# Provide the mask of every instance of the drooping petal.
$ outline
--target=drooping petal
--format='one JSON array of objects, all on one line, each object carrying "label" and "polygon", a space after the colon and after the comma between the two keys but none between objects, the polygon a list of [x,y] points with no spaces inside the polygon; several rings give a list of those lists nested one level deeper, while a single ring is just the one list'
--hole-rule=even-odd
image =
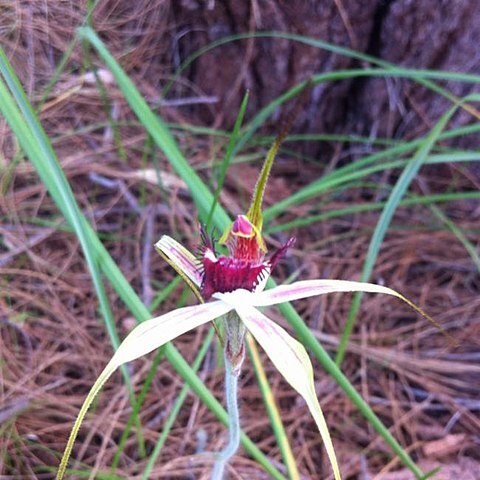
[{"label": "drooping petal", "polygon": [[320,406],[317,399],[313,381],[313,369],[308,355],[303,345],[290,336],[287,332],[253,307],[243,306],[237,306],[236,310],[246,327],[255,338],[265,351],[275,366],[285,378],[290,385],[304,398],[321,434],[336,480],[341,480],[341,477],[332,441]]},{"label": "drooping petal", "polygon": [[61,480],[64,476],[73,445],[81,424],[93,400],[102,387],[115,370],[123,364],[143,356],[188,331],[227,313],[232,310],[232,306],[220,301],[181,308],[144,322],[134,328],[121,344],[107,365],[97,379],[86,398],[78,415],[71,433],[57,473],[57,480]]},{"label": "drooping petal", "polygon": [[202,281],[202,273],[197,259],[193,254],[179,243],[167,235],[163,235],[155,245],[156,249],[165,260],[171,265],[190,287],[198,298],[202,301],[201,295],[199,291]]}]

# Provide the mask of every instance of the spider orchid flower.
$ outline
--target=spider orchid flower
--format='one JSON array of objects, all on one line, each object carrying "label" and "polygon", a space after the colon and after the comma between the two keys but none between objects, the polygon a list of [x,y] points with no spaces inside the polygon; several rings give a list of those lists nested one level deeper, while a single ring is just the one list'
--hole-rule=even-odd
[{"label": "spider orchid flower", "polygon": [[[229,252],[227,256],[217,254],[214,241],[203,231],[199,255],[195,255],[169,236],[163,236],[155,246],[164,259],[180,274],[202,303],[177,309],[139,324],[123,341],[92,387],[80,411],[71,433],[57,473],[57,480],[63,479],[76,436],[87,411],[93,400],[104,384],[118,367],[149,353],[181,335],[201,325],[223,318],[224,333],[221,338],[224,348],[226,363],[226,380],[233,379],[235,386],[244,356],[244,337],[247,331],[253,336],[285,379],[304,399],[320,432],[336,480],[342,480],[331,438],[315,392],[312,364],[304,347],[281,327],[261,312],[260,308],[333,292],[368,292],[392,295],[404,301],[423,316],[438,325],[420,309],[400,294],[389,288],[368,283],[340,280],[306,280],[265,290],[266,283],[274,268],[295,241],[290,240],[270,256],[266,256],[267,250],[261,233],[263,221],[261,211],[263,194],[274,157],[282,138],[282,133],[269,151],[255,188],[251,206],[246,215],[239,215],[220,239],[220,243],[226,245]],[[231,416],[229,406],[229,419],[237,422],[234,429],[230,424],[230,430],[235,431],[214,470],[213,479],[222,478],[223,468],[238,446],[239,438],[238,411]]]},{"label": "spider orchid flower", "polygon": [[203,243],[199,258],[169,236],[163,236],[155,246],[159,252],[183,277],[203,303],[177,309],[139,324],[124,340],[96,381],[85,401],[72,431],[56,479],[63,478],[70,453],[81,423],[92,401],[103,385],[118,367],[149,353],[188,331],[226,315],[235,313],[234,317],[227,316],[225,322],[225,352],[234,370],[239,370],[244,355],[243,336],[247,330],[259,343],[275,366],[288,382],[304,399],[321,434],[336,480],[341,478],[333,446],[326,423],[315,393],[312,364],[304,347],[281,327],[258,310],[259,308],[333,292],[364,292],[381,293],[395,296],[405,301],[416,310],[421,311],[409,301],[392,289],[374,284],[340,280],[306,280],[265,290],[266,283],[274,267],[293,243],[292,238],[271,256],[265,257],[265,246],[258,227],[249,220],[248,216],[239,215],[221,239],[228,247],[230,256],[217,255],[213,241],[203,232]]},{"label": "spider orchid flower", "polygon": [[[320,432],[336,480],[341,478],[332,440],[315,392],[312,364],[304,347],[280,326],[258,310],[260,308],[324,294],[338,292],[360,292],[381,293],[394,296],[404,301],[420,314],[426,316],[424,312],[399,293],[387,287],[363,282],[324,279],[299,281],[265,290],[266,283],[272,271],[294,242],[292,237],[269,258],[265,258],[265,245],[257,227],[250,222],[248,216],[239,215],[219,241],[228,245],[229,256],[220,256],[216,253],[213,241],[202,232],[203,242],[200,259],[169,236],[163,236],[155,246],[158,252],[182,275],[199,297],[208,303],[182,309],[185,321],[182,332],[234,311],[242,323],[241,336],[247,331],[256,339],[272,362],[285,379],[304,399]],[[226,334],[225,354],[234,368],[243,361],[243,339],[234,338],[237,330],[228,325],[234,319],[228,316],[225,324]],[[131,333],[135,340],[144,334],[151,335],[152,329],[166,332],[166,321],[164,316],[149,321],[151,328],[144,323]],[[242,348],[233,349],[238,343]]]}]

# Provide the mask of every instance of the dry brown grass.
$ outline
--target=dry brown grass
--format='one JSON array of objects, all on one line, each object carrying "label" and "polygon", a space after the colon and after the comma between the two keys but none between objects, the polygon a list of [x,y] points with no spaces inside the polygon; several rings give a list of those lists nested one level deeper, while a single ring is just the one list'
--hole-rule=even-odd
[{"label": "dry brown grass", "polygon": [[[377,262],[373,280],[403,292],[454,333],[461,346],[454,349],[440,333],[395,300],[374,296],[366,297],[344,366],[347,375],[403,446],[422,464],[446,466],[437,478],[480,479],[479,348],[480,277],[466,251],[450,232],[438,227],[427,207],[400,208]],[[49,478],[87,391],[113,352],[97,309],[97,301],[78,243],[63,221],[31,166],[24,160],[14,161],[15,146],[4,121],[0,119],[2,186],[0,236],[0,476],[6,479]],[[81,205],[125,275],[147,303],[174,277],[172,272],[150,247],[162,233],[168,233],[193,248],[198,241],[195,212],[187,191],[178,178],[165,176],[162,189],[142,180],[137,174],[156,157],[165,175],[172,172],[161,154],[152,149],[145,162],[146,139],[142,130],[134,124],[118,127],[126,160],[116,146],[100,94],[93,83],[82,81],[81,52],[78,47],[42,109],[41,118]],[[160,89],[175,67],[170,43],[179,36],[169,1],[149,2],[101,2],[95,16],[95,26],[145,96],[155,103]],[[86,9],[69,2],[14,2],[4,3],[0,16],[2,43],[32,100],[37,101],[83,17]],[[371,213],[322,223],[297,231],[297,245],[279,273],[282,277],[299,269],[303,278],[358,278],[370,236],[379,214]],[[337,447],[345,478],[410,479],[384,443],[329,377],[316,365],[317,390]],[[207,478],[211,466],[193,457],[205,435],[207,451],[221,449],[226,432],[196,397],[190,394],[152,474],[152,478]],[[107,472],[132,409],[120,374],[107,384],[82,429],[75,451],[76,466]],[[325,463],[315,427],[305,406],[266,361],[267,374],[273,386],[303,479],[321,477]],[[140,415],[147,447],[151,449],[183,383],[165,361],[158,370]],[[349,307],[349,297],[337,295],[297,303],[300,311],[323,344],[334,353]],[[249,364],[242,377],[241,404],[243,429],[276,461],[281,461]],[[282,155],[266,199],[269,205],[297,190],[305,182],[322,174],[322,164],[311,164],[298,174],[295,161]],[[423,171],[417,184],[441,192],[454,177],[458,188],[479,188],[475,170],[438,167]],[[245,206],[257,168],[230,173],[222,200],[233,213]],[[447,204],[446,213],[474,239],[480,228],[479,205],[465,201]],[[182,135],[177,138],[194,167],[207,164],[219,147],[209,139]],[[139,458],[135,435],[131,435],[116,474],[122,478],[139,478],[146,461]],[[222,398],[222,372],[217,367],[212,350],[199,375],[218,397]],[[231,478],[266,478],[258,466],[240,453],[232,463]],[[174,342],[186,358],[191,362],[206,332],[200,328]],[[109,85],[110,112],[117,121],[135,120],[115,86]],[[133,320],[112,291],[108,292],[121,337],[131,328]],[[163,116],[176,122],[193,123],[202,107],[162,109]],[[135,389],[139,391],[151,362],[151,356],[130,366]],[[337,208],[361,202],[365,192],[353,191],[338,198],[330,207]],[[292,208],[288,215],[293,218],[307,213],[310,206]],[[199,98],[204,93],[185,78],[181,81]],[[160,309],[174,308],[180,288]]]}]

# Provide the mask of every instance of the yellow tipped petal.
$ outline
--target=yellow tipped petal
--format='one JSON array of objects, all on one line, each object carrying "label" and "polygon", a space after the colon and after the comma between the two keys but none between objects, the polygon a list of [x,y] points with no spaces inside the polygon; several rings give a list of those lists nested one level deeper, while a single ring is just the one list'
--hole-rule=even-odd
[{"label": "yellow tipped petal", "polygon": [[303,345],[290,336],[286,331],[254,308],[237,306],[236,310],[246,327],[265,351],[275,366],[288,382],[304,399],[317,425],[328,455],[334,475],[335,480],[342,480],[332,441],[320,406],[317,399],[313,381],[313,369],[308,355]]},{"label": "yellow tipped petal", "polygon": [[198,266],[198,262],[195,256],[187,249],[177,241],[167,235],[163,235],[155,245],[155,249],[164,257],[167,257],[167,261],[171,264],[174,264],[175,269],[181,272],[183,276],[187,276],[198,288],[201,284],[201,275]]}]

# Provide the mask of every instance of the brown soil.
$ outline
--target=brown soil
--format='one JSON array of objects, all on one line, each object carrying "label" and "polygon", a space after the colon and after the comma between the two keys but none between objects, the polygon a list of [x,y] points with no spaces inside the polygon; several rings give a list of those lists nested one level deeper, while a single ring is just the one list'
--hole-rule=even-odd
[{"label": "brown soil", "polygon": [[[323,2],[133,1],[102,1],[94,13],[94,27],[150,104],[160,107],[162,117],[173,123],[231,129],[246,87],[252,91],[247,118],[290,87],[314,73],[359,67],[358,61],[283,39],[246,39],[221,46],[199,58],[178,79],[164,101],[161,92],[181,62],[198,49],[230,34],[275,30],[306,35],[353,48],[408,67],[479,72],[480,9],[475,1],[327,1]],[[426,207],[400,208],[376,264],[372,280],[399,290],[421,306],[455,335],[461,345],[455,349],[446,338],[393,299],[366,296],[343,370],[403,446],[427,469],[443,466],[436,479],[480,479],[479,360],[479,274],[466,250]],[[17,147],[4,121],[0,119],[2,194],[0,198],[0,477],[7,479],[49,479],[86,393],[112,353],[86,265],[75,236],[69,231],[29,162],[16,158]],[[191,198],[160,152],[151,148],[141,127],[123,123],[115,133],[108,126],[108,115],[121,122],[135,119],[117,87],[107,80],[109,104],[108,110],[94,82],[83,76],[83,50],[77,46],[39,114],[80,204],[125,275],[147,303],[174,278],[172,271],[150,246],[164,232],[193,248],[198,242],[197,221]],[[415,84],[401,80],[365,79],[317,86],[293,129],[303,133],[353,133],[408,140],[427,132],[449,105],[445,99]],[[32,101],[37,104],[85,14],[84,2],[31,2],[4,2],[0,9],[0,40]],[[293,231],[298,243],[278,273],[279,280],[299,270],[302,278],[358,278],[379,212],[374,212],[331,220]],[[317,390],[332,434],[345,478],[399,480],[412,478],[333,381],[315,363]],[[210,466],[197,462],[195,455],[204,434],[207,450],[219,451],[225,440],[225,430],[193,394],[189,394],[151,478],[208,478]],[[132,408],[119,373],[107,384],[82,429],[74,451],[75,468],[107,473]],[[265,364],[303,479],[327,478],[329,467],[306,407],[266,360]],[[347,144],[311,143],[301,148],[316,159],[308,163],[286,153],[280,154],[266,199],[267,206],[284,198],[341,161],[351,161],[366,152]],[[150,452],[183,383],[165,360],[160,365],[140,415],[147,447]],[[337,295],[298,303],[299,312],[333,355],[350,305],[350,297]],[[249,362],[242,378],[241,404],[243,428],[272,459],[281,463]],[[424,168],[412,189],[418,193],[479,189],[478,169],[454,165]],[[182,151],[207,182],[213,183],[210,162],[221,157],[225,146],[210,137],[176,133]],[[233,214],[245,208],[260,164],[230,170],[222,201]],[[444,213],[477,243],[480,224],[479,203],[463,201],[442,205]],[[119,478],[138,479],[147,461],[139,457],[136,439],[132,433],[117,470]],[[367,185],[335,196],[327,208],[340,208],[379,199]],[[261,469],[240,451],[233,461],[229,478],[267,478]],[[223,379],[212,350],[199,375],[221,400]],[[207,331],[199,329],[174,342],[187,360],[192,361]],[[112,290],[108,291],[121,338],[133,327],[132,317]],[[130,366],[136,391],[140,390],[154,357],[150,356]],[[140,179],[139,170],[158,164],[165,175],[162,188]],[[291,209],[282,220],[300,217],[318,209],[318,200]],[[262,133],[276,133],[282,112],[276,112]],[[445,84],[456,96],[469,93],[470,84]],[[182,292],[179,287],[159,311],[174,307]],[[456,126],[473,121],[469,113],[461,112],[453,119]],[[369,181],[392,183],[396,174],[388,172]],[[284,239],[286,233],[268,237],[270,246]],[[470,137],[456,142],[465,146],[479,141]],[[275,310],[270,315],[284,325]]]}]

